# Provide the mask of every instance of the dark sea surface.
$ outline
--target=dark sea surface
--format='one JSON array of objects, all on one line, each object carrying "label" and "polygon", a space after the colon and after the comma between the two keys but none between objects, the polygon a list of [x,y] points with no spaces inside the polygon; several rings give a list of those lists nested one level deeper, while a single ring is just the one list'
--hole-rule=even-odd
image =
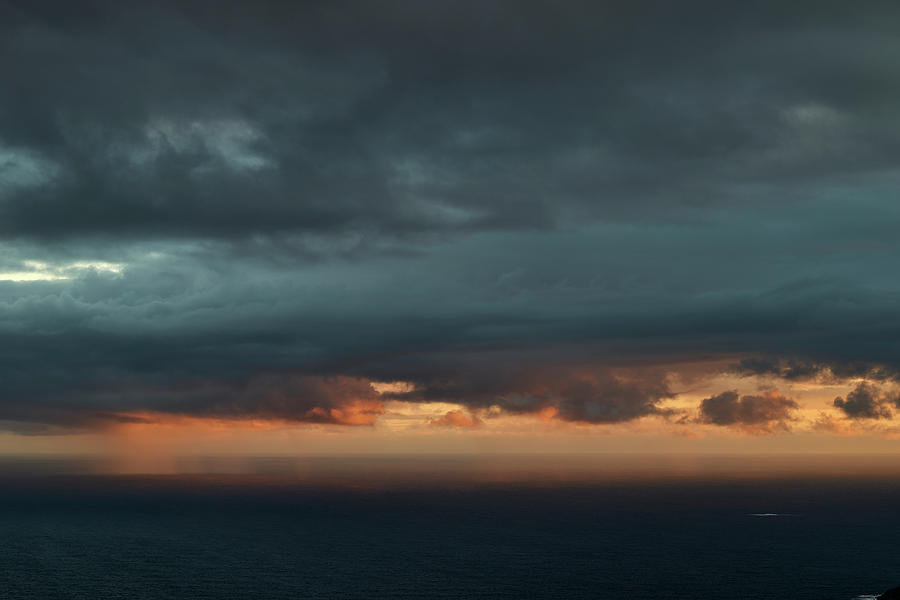
[{"label": "dark sea surface", "polygon": [[894,457],[764,457],[484,457],[470,456],[408,458],[385,457],[186,459],[164,474],[129,474],[101,461],[18,457],[0,462],[0,595],[1,599],[326,598],[531,598],[847,600],[900,585],[900,460]]}]

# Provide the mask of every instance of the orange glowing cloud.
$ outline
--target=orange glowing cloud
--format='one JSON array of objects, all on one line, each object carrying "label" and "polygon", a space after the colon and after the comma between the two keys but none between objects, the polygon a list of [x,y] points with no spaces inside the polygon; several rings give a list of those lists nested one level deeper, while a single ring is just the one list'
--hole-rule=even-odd
[{"label": "orange glowing cloud", "polygon": [[288,417],[269,415],[213,415],[205,416],[185,415],[148,411],[118,414],[115,421],[107,421],[107,428],[162,427],[187,427],[209,429],[270,429],[303,423],[355,426],[372,426],[385,411],[382,401],[377,399],[352,399],[334,406],[315,406],[302,413]]},{"label": "orange glowing cloud", "polygon": [[307,411],[305,421],[320,421],[341,425],[373,425],[385,411],[383,401],[376,399],[353,399],[343,404],[330,408],[315,407]]},{"label": "orange glowing cloud", "polygon": [[468,414],[461,410],[452,410],[439,417],[428,421],[428,425],[436,427],[459,427],[468,428],[481,426],[482,422],[476,415]]}]

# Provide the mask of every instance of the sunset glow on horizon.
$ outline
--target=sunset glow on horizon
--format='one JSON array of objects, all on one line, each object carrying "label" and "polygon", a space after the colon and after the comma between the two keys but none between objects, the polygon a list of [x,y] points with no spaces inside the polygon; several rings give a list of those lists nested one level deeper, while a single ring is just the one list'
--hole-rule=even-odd
[{"label": "sunset glow on horizon", "polygon": [[[425,401],[409,402],[391,398],[392,394],[412,392],[415,386],[408,382],[366,382],[377,395],[327,407],[313,406],[298,418],[176,414],[154,411],[121,412],[96,416],[97,420],[78,430],[61,431],[53,435],[23,435],[15,433],[0,434],[0,454],[73,454],[171,457],[198,455],[294,455],[407,453],[411,455],[471,452],[482,454],[535,453],[657,453],[662,452],[726,454],[819,453],[895,453],[900,432],[900,419],[885,414],[876,419],[851,418],[834,400],[856,394],[865,380],[803,382],[761,381],[719,371],[699,378],[692,373],[688,384],[672,370],[666,376],[671,388],[683,390],[660,402],[656,413],[624,421],[596,422],[564,418],[552,398],[530,411],[513,412],[498,404],[481,407],[449,402]],[[727,411],[710,413],[709,400],[726,389]],[[892,386],[884,386],[883,394],[893,393]]]}]

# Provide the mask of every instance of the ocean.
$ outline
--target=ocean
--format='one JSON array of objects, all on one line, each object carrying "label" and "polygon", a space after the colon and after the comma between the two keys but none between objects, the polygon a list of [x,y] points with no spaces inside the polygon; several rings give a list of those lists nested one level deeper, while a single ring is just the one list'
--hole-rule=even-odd
[{"label": "ocean", "polygon": [[4,599],[150,599],[287,598],[596,599],[850,600],[900,585],[900,472],[893,457],[818,458],[807,463],[795,458],[606,456],[402,457],[187,458],[164,472],[127,473],[101,461],[22,457],[0,460],[0,597]]}]

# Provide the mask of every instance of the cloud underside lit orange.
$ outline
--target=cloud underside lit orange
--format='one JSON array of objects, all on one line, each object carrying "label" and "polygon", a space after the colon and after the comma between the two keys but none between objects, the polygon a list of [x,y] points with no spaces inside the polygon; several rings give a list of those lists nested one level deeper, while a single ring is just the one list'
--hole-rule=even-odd
[{"label": "cloud underside lit orange", "polygon": [[793,396],[773,388],[750,394],[728,391],[705,397],[696,391],[675,396],[656,413],[618,422],[600,423],[570,418],[561,412],[557,404],[548,401],[529,411],[507,410],[498,405],[476,408],[445,402],[410,402],[387,398],[371,399],[353,399],[330,406],[315,406],[290,418],[265,415],[193,415],[151,411],[119,412],[99,429],[125,431],[195,430],[200,431],[306,429],[373,429],[375,435],[422,435],[429,430],[470,430],[486,434],[528,431],[569,432],[579,435],[585,432],[607,433],[640,431],[683,438],[763,436],[779,434],[825,433],[842,436],[874,435],[893,438],[898,430],[892,419],[875,421],[849,418],[833,407],[833,386],[807,386],[802,390],[795,390]]},{"label": "cloud underside lit orange", "polygon": [[[896,437],[900,427],[895,421],[896,385],[889,381],[872,382],[858,378],[840,379],[831,375],[798,380],[779,375],[735,373],[731,360],[613,368],[582,364],[529,365],[527,369],[512,367],[503,372],[455,371],[445,378],[422,381],[376,381],[364,377],[269,374],[227,386],[220,383],[199,382],[174,388],[145,388],[134,392],[133,398],[148,408],[119,411],[94,410],[77,413],[81,420],[48,433],[107,432],[121,439],[176,435],[210,434],[296,431],[300,432],[366,430],[371,439],[440,437],[454,435],[480,440],[519,436],[647,435],[678,440],[729,439],[772,436],[827,436],[851,439],[866,436],[886,439]],[[69,413],[47,413],[42,417],[65,422]]]}]

